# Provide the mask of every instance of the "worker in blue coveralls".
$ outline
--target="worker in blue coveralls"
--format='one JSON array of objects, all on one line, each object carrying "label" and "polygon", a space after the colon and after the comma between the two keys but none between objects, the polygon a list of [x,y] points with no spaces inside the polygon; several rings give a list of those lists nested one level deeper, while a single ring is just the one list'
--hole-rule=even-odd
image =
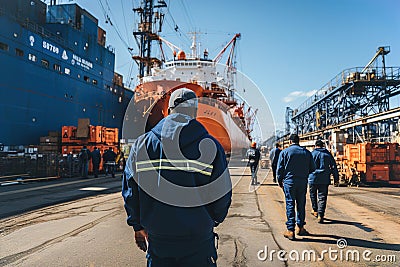
[{"label": "worker in blue coveralls", "polygon": [[128,217],[126,222],[135,230],[135,242],[140,249],[147,252],[147,266],[175,266],[216,266],[217,255],[216,244],[217,235],[213,229],[224,220],[231,204],[232,186],[226,158],[223,148],[218,141],[208,134],[206,130],[196,119],[198,100],[195,93],[191,90],[182,88],[172,92],[169,101],[169,115],[163,119],[151,130],[138,138],[132,146],[123,177],[122,192]]},{"label": "worker in blue coveralls", "polygon": [[309,189],[312,207],[312,215],[318,218],[318,223],[323,223],[324,219],[327,202],[328,192],[328,188],[331,183],[331,173],[334,179],[334,184],[338,184],[339,178],[337,167],[335,160],[330,152],[325,148],[324,149],[325,143],[321,140],[317,140],[315,144],[315,148],[312,153],[312,155],[316,168],[314,172],[309,175]]},{"label": "worker in blue coveralls", "polygon": [[91,161],[92,159],[93,173],[95,178],[99,177],[98,176],[101,159],[101,157],[100,150],[96,147],[93,148],[95,149],[91,152],[92,154]]},{"label": "worker in blue coveralls", "polygon": [[257,178],[258,164],[261,157],[261,154],[258,148],[257,147],[257,143],[252,141],[251,146],[246,153],[248,158],[248,163],[250,167],[252,179],[251,181],[251,185],[258,185]]},{"label": "worker in blue coveralls", "polygon": [[79,157],[81,169],[81,173],[82,177],[87,178],[88,176],[89,160],[90,162],[91,157],[91,153],[87,147],[88,146],[84,145],[79,154]]},{"label": "worker in blue coveralls", "polygon": [[[295,240],[295,233],[300,236],[307,235],[308,233],[304,227],[305,223],[305,210],[307,186],[309,174],[315,170],[315,165],[311,153],[307,149],[300,146],[299,143],[299,136],[296,134],[291,134],[290,139],[291,145],[280,153],[278,161],[277,172],[277,177],[279,185],[284,190],[286,205],[287,223],[286,221],[287,230],[283,235],[290,240]],[[297,208],[297,214],[294,212]]]},{"label": "worker in blue coveralls", "polygon": [[279,155],[281,151],[281,145],[278,143],[276,143],[275,146],[275,148],[271,150],[270,154],[270,158],[271,166],[273,174],[273,182],[276,183],[276,175],[277,165],[279,157]]}]

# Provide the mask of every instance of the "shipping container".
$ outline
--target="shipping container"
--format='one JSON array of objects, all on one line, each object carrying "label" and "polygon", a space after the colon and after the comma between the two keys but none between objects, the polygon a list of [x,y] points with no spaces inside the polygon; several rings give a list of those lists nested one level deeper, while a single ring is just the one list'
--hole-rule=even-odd
[{"label": "shipping container", "polygon": [[389,183],[400,180],[400,149],[398,143],[360,143],[358,144],[346,144],[344,147],[344,151],[343,156],[337,158],[338,168],[343,179],[348,183],[356,183],[356,184],[364,182],[368,183],[373,182],[385,182]]}]

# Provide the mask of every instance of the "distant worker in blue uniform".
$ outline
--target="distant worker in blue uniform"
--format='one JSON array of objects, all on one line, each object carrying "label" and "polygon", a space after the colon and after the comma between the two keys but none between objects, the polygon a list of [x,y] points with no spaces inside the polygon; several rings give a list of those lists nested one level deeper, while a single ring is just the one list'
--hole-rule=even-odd
[{"label": "distant worker in blue uniform", "polygon": [[79,157],[81,169],[81,173],[82,177],[87,178],[88,176],[89,162],[91,158],[91,153],[88,149],[86,145],[84,145],[79,154]]},{"label": "distant worker in blue uniform", "polygon": [[92,154],[91,161],[92,159],[93,173],[95,178],[97,178],[98,177],[99,169],[101,161],[101,157],[100,150],[96,147],[94,147],[94,150],[90,153]]},{"label": "distant worker in blue uniform", "polygon": [[281,151],[281,147],[280,143],[276,143],[275,146],[275,148],[270,151],[270,158],[271,166],[273,174],[273,182],[276,183],[276,173],[279,156],[279,155]]},{"label": "distant worker in blue uniform", "polygon": [[339,182],[339,177],[337,167],[335,160],[330,152],[324,147],[325,145],[322,140],[317,140],[315,144],[315,148],[312,153],[312,155],[316,168],[314,172],[309,175],[309,189],[312,207],[312,215],[318,218],[318,223],[323,223],[324,219],[327,202],[328,192],[328,188],[331,183],[331,175],[333,175],[335,185]]},{"label": "distant worker in blue uniform", "polygon": [[139,137],[132,146],[123,177],[122,194],[125,202],[124,206],[128,216],[127,222],[135,232],[135,242],[140,249],[147,252],[147,266],[157,267],[162,266],[191,266],[195,267],[216,266],[217,256],[214,227],[224,221],[231,203],[232,186],[225,153],[219,142],[207,133],[206,129],[196,120],[198,101],[195,93],[191,90],[183,88],[175,90],[171,95],[168,104],[169,115],[160,121],[153,129]]},{"label": "distant worker in blue uniform", "polygon": [[261,154],[257,146],[256,142],[252,142],[250,147],[247,152],[247,155],[252,177],[251,185],[256,185],[258,184],[257,180],[257,176],[258,166],[261,155]]},{"label": "distant worker in blue uniform", "polygon": [[283,235],[290,240],[295,240],[295,233],[300,236],[307,235],[308,233],[304,227],[305,223],[305,210],[307,186],[309,174],[315,171],[315,165],[311,153],[307,149],[300,146],[299,143],[299,136],[296,134],[291,134],[290,139],[291,145],[280,153],[278,161],[277,172],[277,177],[279,185],[284,191],[286,203],[286,207],[287,223],[286,221],[287,230]]},{"label": "distant worker in blue uniform", "polygon": [[105,169],[106,176],[109,174],[111,174],[114,179],[115,175],[116,161],[117,154],[113,151],[112,147],[108,147],[110,148],[104,152],[103,157],[103,165]]}]

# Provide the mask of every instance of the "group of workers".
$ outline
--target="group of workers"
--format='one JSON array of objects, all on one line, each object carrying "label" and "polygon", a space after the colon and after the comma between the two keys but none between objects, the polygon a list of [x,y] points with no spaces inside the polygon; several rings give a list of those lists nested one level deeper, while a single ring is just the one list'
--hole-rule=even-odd
[{"label": "group of workers", "polygon": [[[178,88],[169,95],[168,115],[149,131],[138,137],[132,146],[123,177],[122,190],[128,225],[133,228],[135,241],[138,248],[147,253],[147,267],[168,266],[200,266],[216,266],[217,256],[218,236],[213,229],[223,222],[226,217],[231,204],[232,186],[225,153],[220,143],[208,133],[202,124],[197,121],[198,100],[194,91],[184,88]],[[297,235],[305,235],[305,209],[307,184],[310,183],[310,188],[313,212],[323,223],[330,173],[334,174],[335,182],[338,178],[337,171],[332,155],[323,147],[322,141],[317,142],[317,147],[312,153],[299,146],[299,137],[293,134],[290,138],[292,145],[281,152],[279,144],[274,152],[272,162],[274,179],[284,191],[286,200],[287,220],[287,232],[283,235],[291,240],[295,238],[294,230],[297,223]],[[255,142],[247,152],[252,175],[252,184],[257,185],[257,169],[261,154]],[[294,211],[297,205],[297,217]]]},{"label": "group of workers", "polygon": [[311,214],[316,217],[318,223],[323,223],[324,221],[328,192],[328,188],[331,183],[331,174],[335,185],[339,182],[339,176],[335,160],[330,152],[326,149],[323,141],[318,139],[315,143],[315,149],[311,152],[305,148],[299,145],[299,135],[293,134],[289,138],[291,143],[288,148],[281,150],[280,144],[276,144],[276,148],[271,151],[270,156],[274,182],[277,181],[279,185],[284,191],[286,203],[287,229],[283,236],[294,241],[296,234],[300,236],[308,235],[308,231],[303,227],[306,223],[305,218],[305,212],[307,185],[309,186],[309,190],[312,209]]},{"label": "group of workers", "polygon": [[88,176],[89,165],[90,159],[92,162],[93,170],[93,174],[96,179],[99,173],[100,165],[102,158],[103,160],[103,168],[105,171],[106,175],[111,174],[115,178],[115,168],[117,155],[110,146],[107,150],[105,150],[102,156],[100,151],[98,147],[94,147],[94,151],[91,151],[84,145],[79,154],[81,173],[82,177],[87,178]]}]

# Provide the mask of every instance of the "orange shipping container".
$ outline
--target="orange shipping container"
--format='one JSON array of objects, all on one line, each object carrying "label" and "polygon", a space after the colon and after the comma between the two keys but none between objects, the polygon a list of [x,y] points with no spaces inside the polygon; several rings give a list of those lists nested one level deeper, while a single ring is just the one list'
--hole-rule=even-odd
[{"label": "orange shipping container", "polygon": [[119,140],[118,135],[118,128],[104,128],[104,134],[105,138],[104,143],[111,145],[118,144]]},{"label": "orange shipping container", "polygon": [[82,141],[76,138],[77,127],[75,126],[63,126],[62,129],[62,143],[79,143]]},{"label": "orange shipping container", "polygon": [[394,144],[387,143],[383,144],[374,144],[368,143],[366,144],[359,144],[363,147],[365,147],[365,151],[362,152],[364,153],[366,157],[365,162],[366,162],[388,163],[390,161],[394,160],[395,156],[394,157],[395,148]]},{"label": "orange shipping container", "polygon": [[385,181],[385,182],[389,181],[390,173],[389,165],[387,164],[381,164],[377,165],[371,165],[367,166],[366,178],[366,182],[370,182]]},{"label": "orange shipping container", "polygon": [[391,173],[390,180],[393,181],[400,181],[400,162],[398,162],[394,164],[391,167]]},{"label": "orange shipping container", "polygon": [[104,133],[103,128],[105,127],[99,126],[90,126],[90,134],[88,142],[91,143],[102,143],[104,139]]}]

